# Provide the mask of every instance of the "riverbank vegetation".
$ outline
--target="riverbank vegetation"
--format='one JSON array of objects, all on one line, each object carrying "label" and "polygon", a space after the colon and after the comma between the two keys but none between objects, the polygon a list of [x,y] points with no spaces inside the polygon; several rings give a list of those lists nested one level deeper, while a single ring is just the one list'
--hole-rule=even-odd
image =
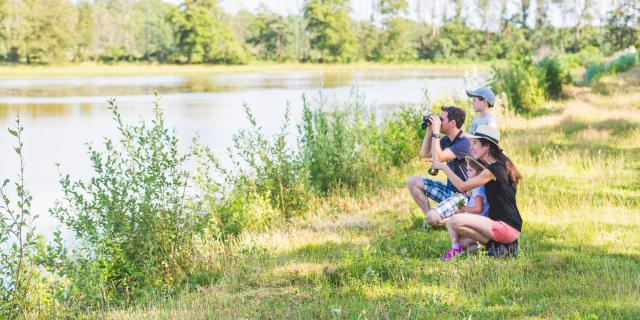
[{"label": "riverbank vegetation", "polygon": [[[348,103],[336,107],[302,98],[298,103],[304,114],[299,124],[285,116],[280,133],[265,137],[249,106],[244,107],[251,126],[236,133],[228,153],[233,165],[225,168],[211,150],[194,140],[190,151],[179,151],[175,132],[164,124],[161,108],[155,103],[153,121],[129,125],[120,115],[116,101],[109,102],[120,137],[87,147],[93,175],[82,181],[61,173],[60,182],[64,195],[50,211],[79,239],[77,248],[65,247],[59,232],[51,243],[32,231],[38,215],[29,209],[31,198],[19,172],[17,181],[2,183],[0,243],[12,250],[2,251],[2,317],[9,318],[262,318],[271,316],[304,318],[403,317],[466,317],[493,318],[516,317],[633,318],[640,315],[640,279],[636,276],[640,263],[640,222],[638,218],[640,175],[640,99],[634,92],[640,89],[640,70],[626,60],[629,52],[604,62],[606,71],[586,88],[571,85],[566,57],[552,57],[536,63],[518,58],[493,67],[495,89],[505,92],[496,110],[505,149],[525,176],[517,197],[525,220],[520,257],[501,261],[478,255],[443,264],[438,258],[448,244],[445,230],[424,229],[422,216],[403,187],[406,176],[425,172],[427,166],[416,158],[423,131],[419,128],[423,106],[400,106],[385,118],[367,106],[356,92]],[[8,132],[16,138],[15,152],[22,164],[21,126],[19,122]],[[438,102],[431,105],[457,104],[471,114],[470,100]],[[510,99],[522,96],[520,104]]]},{"label": "riverbank vegetation", "polygon": [[[411,62],[492,61],[518,55],[540,56],[570,54],[577,55],[573,61],[582,65],[600,63],[599,58],[638,44],[638,20],[640,9],[634,1],[615,1],[611,5],[590,1],[530,1],[433,1],[381,0],[371,1],[372,9],[368,17],[351,15],[353,4],[350,0],[323,1],[309,0],[302,2],[298,12],[282,15],[262,4],[254,13],[243,9],[234,14],[224,12],[216,0],[186,0],[175,4],[160,0],[97,0],[93,1],[47,0],[0,0],[0,61],[10,64],[48,64],[94,62],[109,63],[116,62],[186,64],[243,64],[259,62],[298,63]],[[562,12],[561,19],[555,12]]]}]

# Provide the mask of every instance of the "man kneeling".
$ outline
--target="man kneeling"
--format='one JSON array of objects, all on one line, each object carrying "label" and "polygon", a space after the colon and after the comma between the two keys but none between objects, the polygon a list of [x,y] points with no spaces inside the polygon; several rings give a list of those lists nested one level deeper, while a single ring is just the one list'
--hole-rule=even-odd
[{"label": "man kneeling", "polygon": [[[455,106],[448,106],[443,108],[439,117],[434,115],[430,117],[431,124],[428,128],[422,143],[420,154],[421,158],[431,157],[439,162],[446,162],[448,167],[465,182],[467,178],[465,157],[470,155],[470,140],[462,135],[462,126],[465,120],[465,111]],[[433,226],[439,226],[444,224],[444,220],[454,214],[458,207],[458,202],[463,201],[467,198],[455,188],[451,181],[447,180],[447,184],[420,176],[410,176],[407,181],[407,186],[411,195],[423,212],[428,223]],[[437,202],[437,206],[432,209],[427,198],[428,197]]]}]

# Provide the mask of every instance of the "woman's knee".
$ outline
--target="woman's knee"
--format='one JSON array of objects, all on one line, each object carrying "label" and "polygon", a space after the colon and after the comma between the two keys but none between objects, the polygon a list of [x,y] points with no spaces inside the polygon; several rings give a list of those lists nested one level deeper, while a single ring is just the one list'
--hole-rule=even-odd
[{"label": "woman's knee", "polygon": [[465,226],[465,215],[463,214],[457,214],[452,216],[448,223],[449,223],[452,228],[453,229],[457,231],[461,228]]}]

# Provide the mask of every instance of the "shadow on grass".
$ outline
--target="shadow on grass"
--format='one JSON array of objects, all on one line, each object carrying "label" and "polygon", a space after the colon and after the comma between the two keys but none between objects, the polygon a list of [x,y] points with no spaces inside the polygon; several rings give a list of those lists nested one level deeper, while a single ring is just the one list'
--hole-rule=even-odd
[{"label": "shadow on grass", "polygon": [[[298,302],[303,315],[329,319],[337,313],[348,318],[366,314],[373,317],[419,317],[441,314],[457,317],[493,318],[558,315],[581,318],[593,316],[636,318],[640,313],[640,279],[636,274],[640,267],[640,258],[633,254],[610,253],[605,246],[594,246],[579,242],[567,243],[561,241],[566,230],[559,227],[527,226],[521,239],[521,258],[495,259],[482,256],[464,257],[450,263],[439,261],[439,255],[449,246],[445,230],[417,230],[402,227],[375,237],[366,245],[329,244],[309,246],[288,253],[281,262],[311,259],[317,262],[331,261],[333,266],[322,271],[314,286],[309,282],[299,289],[308,293],[319,291],[318,295],[310,295]],[[282,304],[280,309],[273,312],[288,312],[287,304]],[[612,224],[607,229],[621,228],[625,226]]]}]

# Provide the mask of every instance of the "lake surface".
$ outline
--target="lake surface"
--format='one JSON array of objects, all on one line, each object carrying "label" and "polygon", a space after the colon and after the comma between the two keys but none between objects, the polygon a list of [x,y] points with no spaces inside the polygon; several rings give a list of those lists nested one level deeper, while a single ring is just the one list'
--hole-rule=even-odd
[{"label": "lake surface", "polygon": [[114,97],[127,124],[150,118],[154,92],[158,91],[167,126],[175,128],[184,148],[188,146],[194,136],[198,135],[201,142],[211,147],[225,163],[226,148],[231,145],[232,134],[248,126],[241,104],[248,104],[266,135],[274,133],[282,126],[285,107],[290,104],[292,123],[292,140],[296,132],[295,126],[301,115],[303,93],[316,106],[321,94],[329,106],[342,104],[348,101],[355,90],[370,105],[384,115],[391,112],[403,104],[422,103],[427,87],[433,98],[446,95],[464,95],[465,82],[461,74],[422,72],[307,72],[222,74],[202,76],[140,76],[49,79],[0,79],[0,180],[7,178],[14,180],[19,169],[18,160],[12,148],[16,142],[6,129],[14,126],[16,116],[19,112],[24,130],[24,151],[26,170],[26,183],[34,198],[31,208],[40,215],[36,229],[50,237],[57,223],[47,212],[61,195],[58,179],[60,173],[69,174],[74,178],[86,179],[91,176],[86,144],[91,141],[97,146],[101,145],[104,137],[117,138],[115,125],[105,100]]}]

